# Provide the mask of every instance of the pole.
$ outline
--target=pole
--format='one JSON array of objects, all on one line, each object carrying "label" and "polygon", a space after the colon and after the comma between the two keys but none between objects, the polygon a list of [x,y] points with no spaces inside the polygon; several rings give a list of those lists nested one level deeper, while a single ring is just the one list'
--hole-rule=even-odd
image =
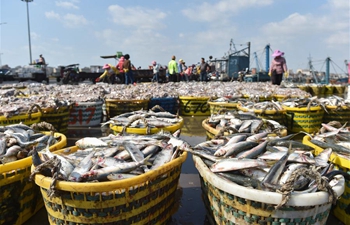
[{"label": "pole", "polygon": [[28,2],[32,2],[34,0],[21,0],[26,2],[27,14],[27,20],[28,32],[29,48],[30,63],[29,64],[33,63],[32,62],[32,57],[31,44],[30,29],[29,13],[29,9]]},{"label": "pole", "polygon": [[330,57],[327,57],[326,60],[326,67],[325,80],[325,84],[329,84],[330,72]]},{"label": "pole", "polygon": [[266,72],[270,71],[269,70],[270,64],[269,56],[270,52],[270,46],[268,43],[265,48],[266,60]]}]

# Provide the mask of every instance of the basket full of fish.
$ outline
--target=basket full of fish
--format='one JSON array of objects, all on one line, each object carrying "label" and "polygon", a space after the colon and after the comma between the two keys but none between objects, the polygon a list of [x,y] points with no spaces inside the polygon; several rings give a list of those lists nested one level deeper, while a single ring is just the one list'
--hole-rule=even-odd
[{"label": "basket full of fish", "polygon": [[77,141],[75,146],[52,153],[44,152],[33,157],[32,177],[37,185],[41,187],[41,192],[48,215],[49,224],[165,224],[177,209],[175,202],[175,194],[180,176],[182,163],[186,160],[187,153],[181,149],[190,147],[187,143],[178,138],[179,131],[174,134],[164,133],[149,135],[111,135],[99,138],[93,137],[83,138]]},{"label": "basket full of fish", "polygon": [[159,132],[162,130],[167,131],[172,133],[182,128],[184,122],[183,118],[179,116],[166,111],[160,106],[156,104],[152,109],[148,110],[141,110],[130,112],[115,116],[108,121],[102,124],[102,126],[108,124],[113,132],[118,133],[146,134],[154,134]]},{"label": "basket full of fish", "polygon": [[325,224],[332,206],[342,194],[344,190],[344,176],[350,176],[338,170],[333,170],[332,164],[327,161],[331,153],[331,149],[316,156],[312,154],[313,148],[303,144],[299,141],[289,139],[292,135],[284,137],[272,137],[266,138],[266,134],[239,134],[225,137],[201,143],[189,150],[193,155],[194,163],[200,174],[202,193],[209,217],[212,224],[279,224]]},{"label": "basket full of fish", "polygon": [[233,111],[229,111],[222,114],[213,114],[208,118],[202,121],[202,127],[206,130],[207,136],[211,139],[216,137],[225,136],[242,133],[248,134],[265,133],[269,133],[269,136],[274,135],[283,136],[287,136],[287,128],[276,121],[267,119],[263,119],[257,116],[251,112]]},{"label": "basket full of fish", "polygon": [[338,121],[341,123],[346,123],[350,121],[350,101],[341,97],[333,95],[326,98],[320,98],[319,101],[322,105],[325,111],[322,122],[324,123],[328,123],[332,121]]},{"label": "basket full of fish", "polygon": [[43,201],[39,189],[34,183],[29,181],[30,171],[32,163],[32,158],[31,156],[34,151],[41,151],[46,148],[50,151],[61,149],[66,146],[67,141],[65,136],[61,133],[41,132],[37,132],[35,129],[24,124],[12,124],[14,125],[2,126],[0,128],[1,135],[0,144],[0,200],[0,224],[22,224],[37,212],[43,205]]},{"label": "basket full of fish", "polygon": [[285,114],[286,114],[286,110],[282,108],[281,104],[278,102],[272,100],[270,101],[256,102],[248,101],[242,102],[244,101],[240,101],[237,106],[237,109],[242,111],[245,112],[251,112],[255,113],[258,117],[276,121],[282,124],[285,124],[286,119]]},{"label": "basket full of fish", "polygon": [[227,96],[216,98],[210,98],[208,101],[208,102],[210,109],[210,113],[212,114],[216,114],[224,110],[226,111],[235,110],[237,109],[237,105],[239,100],[244,100],[243,95],[239,95],[235,96]]},{"label": "basket full of fish", "polygon": [[[326,124],[321,124],[322,126],[318,133],[314,135],[305,135],[303,139],[303,143],[314,148],[315,150],[315,154],[318,155],[332,148],[332,153],[329,160],[341,170],[349,174],[350,174],[350,133],[349,128],[347,128],[342,124],[338,121],[333,121]],[[340,220],[345,224],[350,224],[350,213],[349,209],[350,201],[350,180],[348,179],[345,183],[345,189],[343,194],[337,202],[336,206],[333,211],[336,217]]]},{"label": "basket full of fish", "polygon": [[316,132],[319,128],[322,122],[324,113],[324,109],[322,108],[322,104],[318,101],[318,97],[314,96],[309,98],[308,97],[304,98],[290,98],[286,99],[281,103],[284,110],[286,110],[286,119],[288,131],[291,133],[297,133],[301,131],[305,132],[310,133]]}]

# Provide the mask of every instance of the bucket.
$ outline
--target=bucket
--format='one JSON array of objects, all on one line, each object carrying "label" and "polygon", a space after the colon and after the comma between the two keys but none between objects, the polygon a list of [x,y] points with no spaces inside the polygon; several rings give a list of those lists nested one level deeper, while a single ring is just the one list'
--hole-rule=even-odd
[{"label": "bucket", "polygon": [[309,133],[317,132],[319,129],[323,120],[324,110],[319,106],[310,107],[310,110],[306,107],[296,108],[298,107],[289,107],[282,105],[283,109],[287,110],[286,111],[286,115],[287,129],[289,133],[297,133],[301,131],[303,131]]},{"label": "bucket", "polygon": [[[38,187],[34,183],[29,181],[30,172],[30,168],[32,164],[32,156],[26,158],[5,164],[0,165],[0,203],[0,224],[14,224],[18,225],[22,224],[35,214],[43,205],[43,201]],[[54,137],[60,137],[60,141],[50,147],[50,151],[55,151],[63,148],[66,146],[67,140],[63,134],[55,132]]]},{"label": "bucket", "polygon": [[237,105],[237,109],[242,111],[245,112],[254,112],[256,116],[257,116],[264,119],[273,120],[281,124],[285,124],[286,122],[286,111],[285,109],[279,110],[274,110],[276,109],[270,110],[265,110],[257,109],[251,110],[242,106],[243,105],[239,104]]},{"label": "bucket", "polygon": [[209,97],[197,97],[185,96],[181,96],[179,97],[180,105],[180,114],[184,116],[210,116],[210,109],[208,103]]},{"label": "bucket", "polygon": [[99,126],[102,121],[102,116],[103,114],[102,109],[103,101],[98,101],[94,102],[78,102],[73,105],[70,111],[69,120],[68,126]]},{"label": "bucket", "polygon": [[237,109],[237,104],[239,103],[233,102],[216,102],[208,101],[208,102],[210,109],[210,113],[213,114],[217,114],[224,109],[227,111],[229,111]]},{"label": "bucket", "polygon": [[337,107],[335,106],[326,106],[327,113],[326,111],[324,114],[323,119],[323,123],[328,123],[332,121],[338,121],[343,124],[348,123],[349,123],[350,119],[350,108],[346,106]]},{"label": "bucket", "polygon": [[106,106],[107,118],[111,118],[118,115],[128,112],[136,111],[139,110],[143,109],[144,110],[148,110],[148,107],[149,99],[141,100],[128,100],[110,99],[106,99],[105,102],[106,102]]},{"label": "bucket", "polygon": [[[333,203],[327,201],[329,196],[327,192],[321,192],[293,195],[285,205],[278,209],[274,208],[282,201],[282,194],[275,192],[270,192],[258,190],[241,186],[220,177],[211,171],[204,163],[200,157],[194,155],[193,160],[196,167],[199,172],[201,181],[202,194],[209,217],[219,225],[233,224],[246,225],[275,224],[326,224],[327,219]],[[344,192],[344,178],[341,178],[339,182],[333,189],[339,197]]]},{"label": "bucket", "polygon": [[[53,178],[45,177],[40,174],[35,175],[35,182],[40,188],[48,216],[49,223],[52,224],[165,224],[177,209],[175,206],[175,196],[180,176],[182,163],[186,160],[187,152],[183,151],[179,157],[167,163],[156,169],[132,178],[114,181],[81,183],[62,181],[57,181],[56,186],[57,189],[64,192],[60,197],[48,197],[48,191]],[[78,150],[77,146],[72,148],[60,150],[61,154],[68,154]]]},{"label": "bucket", "polygon": [[56,130],[61,133],[66,134],[68,129],[68,125],[69,119],[70,110],[72,106],[61,106],[63,107],[53,108],[42,108],[43,114],[41,118],[41,121],[44,121],[53,125]]},{"label": "bucket", "polygon": [[[13,124],[17,124],[22,123],[26,125],[31,125],[35,123],[39,123],[41,119],[42,115],[41,109],[38,105],[34,104],[28,111],[27,113],[23,114],[16,115],[11,117],[0,116],[0,124],[1,126],[5,126]],[[40,111],[36,112],[33,112],[34,108],[36,108]]]},{"label": "bucket", "polygon": [[163,98],[151,98],[149,102],[148,108],[150,109],[157,105],[161,106],[164,110],[173,114],[177,114],[178,112],[179,107],[178,98],[172,97],[167,97]]},{"label": "bucket", "polygon": [[[350,213],[349,209],[350,205],[350,181],[346,179],[345,184],[345,188],[344,192],[341,196],[337,201],[336,206],[333,210],[333,214],[341,221],[345,224],[350,224]],[[332,153],[329,159],[329,161],[333,163],[339,167],[339,170],[346,171],[344,172],[350,173],[350,163],[348,159],[342,157],[337,155],[336,153]],[[307,135],[305,135],[302,142],[304,144],[310,146],[314,148],[314,152],[317,156],[319,154],[324,150],[311,142],[310,141],[310,137]]]}]

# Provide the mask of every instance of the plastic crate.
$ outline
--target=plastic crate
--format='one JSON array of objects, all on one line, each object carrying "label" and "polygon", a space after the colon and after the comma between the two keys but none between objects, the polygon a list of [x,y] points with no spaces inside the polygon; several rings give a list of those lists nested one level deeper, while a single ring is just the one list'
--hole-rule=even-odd
[{"label": "plastic crate", "polygon": [[[346,179],[345,184],[345,188],[344,192],[341,196],[341,198],[337,200],[337,202],[336,206],[333,210],[334,215],[341,221],[345,224],[350,224],[350,181]],[[342,157],[337,155],[336,153],[332,153],[329,159],[329,160],[339,167],[339,169],[344,171],[348,173],[350,173],[350,161]],[[310,136],[306,135],[303,138],[303,144],[305,144],[314,148],[314,151],[317,156],[319,154],[324,150],[311,142],[310,141]]]},{"label": "plastic crate", "polygon": [[[49,188],[52,181],[51,177],[45,177],[40,174],[35,175],[35,183],[40,186],[41,192],[48,215],[49,223],[52,224],[165,224],[169,220],[176,209],[175,204],[175,194],[180,176],[182,163],[186,160],[187,152],[184,151],[181,156],[167,163],[156,169],[135,177],[122,180],[101,182],[95,182],[83,183],[63,181],[57,181],[56,187],[64,193],[61,197],[54,197],[50,199],[46,193]],[[78,149],[76,146],[59,151],[63,154],[70,154]]]},{"label": "plastic crate", "polygon": [[[43,205],[43,201],[38,187],[32,182],[28,180],[31,173],[30,170],[32,163],[32,156],[26,158],[2,165],[0,165],[0,214],[0,224],[15,224],[17,225],[22,224],[37,212]],[[50,147],[50,151],[55,151],[63,148],[66,146],[67,142],[66,136],[60,133],[55,133],[54,137],[60,137],[60,141]]]},{"label": "plastic crate", "polygon": [[70,111],[69,117],[69,121],[68,126],[98,126],[102,122],[103,108],[102,110],[103,101],[98,101],[94,102],[78,102],[73,105]]},{"label": "plastic crate", "polygon": [[[274,192],[270,192],[258,190],[241,186],[220,177],[211,171],[204,163],[201,158],[197,156],[193,156],[193,160],[196,167],[200,174],[202,194],[209,217],[216,224],[220,225],[233,224],[246,225],[275,224],[326,224],[327,219],[333,203],[328,202],[328,193],[324,192],[320,192],[296,195],[292,195],[286,205],[278,209],[274,208],[282,201],[282,194]],[[333,189],[339,196],[344,192],[344,180],[342,177],[339,183]]]},{"label": "plastic crate", "polygon": [[208,104],[209,97],[197,97],[185,96],[181,96],[179,97],[180,105],[180,114],[184,116],[210,116],[210,108]]}]

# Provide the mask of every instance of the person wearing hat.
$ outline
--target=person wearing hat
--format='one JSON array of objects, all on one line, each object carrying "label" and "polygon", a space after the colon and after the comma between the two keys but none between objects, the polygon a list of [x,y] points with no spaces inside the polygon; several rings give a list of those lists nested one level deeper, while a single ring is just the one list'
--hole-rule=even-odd
[{"label": "person wearing hat", "polygon": [[95,82],[99,82],[100,81],[112,84],[114,84],[115,80],[115,75],[119,74],[119,72],[115,67],[110,64],[105,64],[102,68],[104,69],[104,73],[100,76],[97,78],[96,78]]},{"label": "person wearing hat", "polygon": [[118,76],[120,80],[120,83],[123,83],[121,84],[125,83],[125,74],[123,68],[123,64],[125,60],[124,56],[122,56],[119,58],[118,65],[117,63],[116,67],[119,71],[119,75]]},{"label": "person wearing hat", "polygon": [[159,84],[159,76],[160,66],[156,61],[152,61],[153,73],[152,83],[153,82],[158,82]]},{"label": "person wearing hat", "polygon": [[42,55],[41,53],[39,56],[39,59],[37,64],[42,65],[46,65],[45,59]]},{"label": "person wearing hat", "polygon": [[168,66],[169,80],[174,82],[178,82],[179,80],[179,75],[177,62],[175,61],[176,57],[173,55],[171,60],[169,61]]},{"label": "person wearing hat", "polygon": [[132,84],[136,85],[135,84],[133,77],[132,70],[132,65],[130,60],[130,56],[129,54],[125,54],[124,57],[125,60],[123,64],[123,68],[125,75],[125,84]]},{"label": "person wearing hat", "polygon": [[284,53],[279,50],[275,50],[273,54],[271,55],[275,58],[272,61],[270,66],[268,75],[271,77],[271,83],[275,85],[280,85],[282,80],[283,74],[284,74],[287,79],[288,77],[288,72],[285,58],[283,57]]},{"label": "person wearing hat", "polygon": [[182,59],[180,59],[179,62],[179,72],[181,79],[181,81],[189,81],[188,78],[188,77],[185,73],[185,72],[187,68],[186,64],[185,66],[185,61]]}]

